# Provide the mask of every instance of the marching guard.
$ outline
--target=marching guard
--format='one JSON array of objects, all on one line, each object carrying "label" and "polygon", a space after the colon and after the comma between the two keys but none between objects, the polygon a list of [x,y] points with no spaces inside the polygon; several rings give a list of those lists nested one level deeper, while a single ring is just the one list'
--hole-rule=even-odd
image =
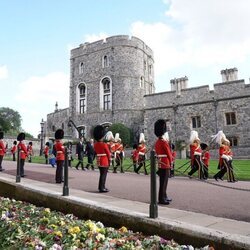
[{"label": "marching guard", "polygon": [[106,180],[108,169],[110,165],[111,158],[111,154],[107,144],[103,141],[103,139],[105,135],[105,130],[103,126],[99,125],[97,125],[94,129],[93,134],[94,138],[96,141],[94,144],[94,148],[96,155],[97,166],[98,166],[100,173],[98,189],[100,193],[106,192],[110,192],[109,191],[106,187]]},{"label": "marching guard", "polygon": [[112,131],[108,131],[105,136],[105,141],[106,139],[111,155],[111,164],[113,169],[113,173],[117,173],[115,165],[115,154],[116,146],[115,139],[113,135]]},{"label": "marching guard", "polygon": [[135,172],[138,174],[139,174],[139,172],[142,166],[143,166],[144,170],[144,174],[147,175],[148,175],[146,167],[146,154],[147,150],[145,142],[145,138],[144,133],[140,133],[138,149],[139,152],[138,167]]},{"label": "marching guard", "polygon": [[223,132],[224,131],[220,131],[213,137],[220,146],[219,149],[219,165],[220,171],[216,174],[214,175],[214,179],[217,181],[219,179],[223,180],[223,176],[227,173],[227,178],[228,182],[234,182],[236,181],[234,175],[232,163],[232,152],[230,146],[230,141],[228,140]]},{"label": "marching guard", "polygon": [[116,165],[114,169],[113,173],[117,173],[117,169],[120,165],[121,171],[119,172],[124,173],[123,166],[123,157],[124,151],[123,153],[124,148],[123,150],[123,146],[120,136],[119,138],[119,133],[116,133],[115,138],[115,157],[114,155],[115,159]]},{"label": "marching guard", "polygon": [[191,166],[191,170],[188,174],[188,175],[191,179],[191,177],[197,170],[198,172],[198,178],[200,179],[204,179],[204,177],[203,168],[201,160],[202,150],[200,146],[200,140],[198,136],[198,132],[193,130],[191,131],[190,140],[190,150]]},{"label": "marching guard", "polygon": [[205,143],[201,143],[200,146],[202,150],[202,158],[201,156],[202,162],[201,160],[203,167],[203,177],[204,179],[208,179],[208,170],[210,158],[209,146]]},{"label": "marching guard", "polygon": [[157,173],[159,176],[160,181],[159,186],[158,200],[159,204],[168,205],[169,205],[172,200],[172,199],[167,196],[167,191],[168,179],[170,175],[171,164],[173,160],[171,151],[169,143],[167,139],[168,139],[166,124],[165,120],[161,119],[157,121],[156,121],[154,125],[154,132],[155,134],[158,138],[155,144],[155,151],[156,155],[158,158],[158,169]]}]

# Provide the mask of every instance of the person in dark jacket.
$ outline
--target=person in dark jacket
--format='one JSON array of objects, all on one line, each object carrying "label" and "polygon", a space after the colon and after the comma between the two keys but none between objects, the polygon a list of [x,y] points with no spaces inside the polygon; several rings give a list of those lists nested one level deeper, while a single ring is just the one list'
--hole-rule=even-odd
[{"label": "person in dark jacket", "polygon": [[83,171],[84,169],[85,171],[83,163],[84,152],[84,148],[83,137],[80,137],[80,139],[76,146],[76,155],[78,159],[78,164],[77,162],[76,169],[78,170],[80,164]]},{"label": "person in dark jacket", "polygon": [[94,166],[93,163],[95,156],[94,145],[94,141],[93,139],[89,139],[91,140],[87,142],[85,150],[85,155],[87,155],[88,162],[86,166],[86,167],[88,170],[90,165],[93,171],[94,170]]}]

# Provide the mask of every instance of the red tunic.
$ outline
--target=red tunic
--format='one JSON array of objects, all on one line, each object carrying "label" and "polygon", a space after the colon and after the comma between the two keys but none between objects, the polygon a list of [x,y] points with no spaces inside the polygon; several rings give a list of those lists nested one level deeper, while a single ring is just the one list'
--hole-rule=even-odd
[{"label": "red tunic", "polygon": [[133,162],[137,162],[139,158],[139,151],[136,149],[134,149],[131,153],[131,157],[133,161]]},{"label": "red tunic", "polygon": [[13,154],[16,153],[17,149],[17,146],[15,145],[13,145],[11,149],[11,153]]},{"label": "red tunic", "polygon": [[18,148],[19,150],[20,148],[20,159],[21,159],[25,160],[28,154],[26,145],[21,141],[20,141],[17,146]]},{"label": "red tunic", "polygon": [[139,144],[138,148],[139,154],[140,155],[145,155],[146,153],[146,151],[147,149],[145,144]]},{"label": "red tunic", "polygon": [[30,145],[27,146],[28,155],[33,155],[33,147]]},{"label": "red tunic", "polygon": [[45,156],[48,156],[49,152],[49,147],[46,145],[43,152]]},{"label": "red tunic", "polygon": [[4,156],[6,151],[5,148],[5,144],[4,146],[3,140],[0,140],[0,156]]},{"label": "red tunic", "polygon": [[96,142],[94,145],[94,149],[96,154],[97,164],[100,167],[109,167],[110,163],[111,154],[109,148],[107,144],[103,142]]},{"label": "red tunic", "polygon": [[191,144],[190,145],[190,154],[191,162],[191,166],[193,165],[194,161],[195,152],[200,153],[201,155],[202,151],[199,144],[197,143],[193,143]]},{"label": "red tunic", "polygon": [[223,144],[222,144],[219,149],[219,165],[222,166],[223,164],[223,160],[222,155],[224,155],[222,154],[227,155],[228,151],[228,146],[227,146]]},{"label": "red tunic", "polygon": [[203,162],[208,168],[209,166],[210,155],[209,151],[207,151],[203,154],[202,159]]},{"label": "red tunic", "polygon": [[56,142],[54,146],[56,151],[56,160],[59,160],[64,161],[65,159],[65,149],[61,141],[60,140],[56,140]]},{"label": "red tunic", "polygon": [[157,157],[158,155],[159,162],[158,167],[164,169],[169,169],[171,168],[171,164],[173,161],[172,155],[169,144],[167,141],[161,138],[160,138],[156,141],[155,146],[155,150]]}]

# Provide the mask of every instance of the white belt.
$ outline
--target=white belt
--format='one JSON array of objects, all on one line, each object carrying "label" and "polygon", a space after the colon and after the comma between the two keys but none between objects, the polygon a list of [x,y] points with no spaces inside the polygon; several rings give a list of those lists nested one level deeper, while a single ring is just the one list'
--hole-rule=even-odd
[{"label": "white belt", "polygon": [[194,152],[194,156],[195,155],[201,156],[202,153],[198,152]]},{"label": "white belt", "polygon": [[120,154],[120,151],[116,151],[116,153]]},{"label": "white belt", "polygon": [[97,154],[97,157],[104,156],[106,156],[106,154]]},{"label": "white belt", "polygon": [[139,155],[145,155],[145,153],[139,152]]},{"label": "white belt", "polygon": [[157,157],[167,157],[167,155],[163,155],[165,154],[161,155],[157,155]]},{"label": "white belt", "polygon": [[57,153],[63,153],[63,151],[57,151]]}]

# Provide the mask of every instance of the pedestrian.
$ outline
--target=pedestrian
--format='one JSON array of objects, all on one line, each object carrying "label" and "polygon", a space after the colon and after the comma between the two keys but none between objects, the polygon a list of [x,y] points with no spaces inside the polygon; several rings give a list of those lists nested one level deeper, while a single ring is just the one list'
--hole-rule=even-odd
[{"label": "pedestrian", "polygon": [[94,148],[96,156],[97,165],[99,169],[100,173],[98,188],[99,192],[103,193],[104,192],[109,192],[109,191],[106,187],[106,180],[108,169],[110,165],[111,157],[110,151],[107,144],[103,142],[103,141],[105,134],[105,130],[103,126],[99,125],[97,125],[94,129],[93,134],[96,141],[94,144]]},{"label": "pedestrian", "polygon": [[193,130],[192,129],[190,136],[190,151],[191,165],[191,169],[189,173],[188,172],[189,179],[197,170],[199,179],[203,179],[203,169],[202,165],[201,160],[202,151],[200,145],[200,140],[198,136],[198,132]]},{"label": "pedestrian", "polygon": [[69,141],[67,147],[68,145],[68,151],[67,149],[68,157],[68,166],[72,168],[72,163],[73,159],[72,152],[72,146],[73,146],[72,142]]},{"label": "pedestrian", "polygon": [[143,166],[144,170],[144,174],[147,175],[148,175],[146,167],[146,154],[147,150],[145,142],[145,138],[144,133],[140,133],[138,149],[139,152],[138,167],[136,171],[137,174],[139,174],[139,172],[142,166]]},{"label": "pedestrian", "polygon": [[171,165],[170,175],[170,179],[172,177],[174,177],[175,161],[175,159],[177,154],[175,148],[175,146],[172,142],[171,144],[171,150],[173,161]]},{"label": "pedestrian", "polygon": [[28,162],[32,163],[30,162],[32,162],[33,150],[33,143],[31,142],[30,141],[27,147],[28,155]]},{"label": "pedestrian", "polygon": [[77,142],[76,149],[76,155],[78,159],[78,162],[76,166],[76,169],[79,170],[79,165],[81,165],[82,170],[86,170],[84,168],[83,160],[84,156],[84,143],[83,145],[84,138],[81,136],[78,143]]},{"label": "pedestrian", "polygon": [[45,145],[43,152],[43,153],[45,157],[45,164],[48,164],[49,153],[50,147],[50,143],[48,142],[46,142]]},{"label": "pedestrian", "polygon": [[214,178],[217,182],[220,178],[222,181],[225,174],[226,172],[227,174],[227,178],[228,182],[234,182],[236,181],[234,176],[232,162],[232,152],[230,146],[230,141],[228,140],[223,132],[224,131],[220,131],[212,138],[216,139],[216,142],[220,145],[219,150],[219,167],[220,169],[218,173],[214,175]]},{"label": "pedestrian", "polygon": [[17,137],[17,141],[19,141],[18,145],[17,146],[17,147],[20,151],[20,173],[21,177],[25,177],[26,175],[25,176],[24,171],[25,159],[27,158],[28,154],[27,148],[24,142],[25,138],[25,133],[21,132],[22,133],[19,133]]},{"label": "pedestrian", "polygon": [[2,164],[3,158],[6,152],[6,147],[3,141],[4,136],[4,132],[0,131],[0,171],[4,171],[3,167],[2,169]]},{"label": "pedestrian", "polygon": [[63,145],[62,140],[64,137],[64,132],[62,129],[58,129],[55,133],[55,141],[54,148],[56,155],[56,175],[55,177],[56,183],[60,183],[59,184],[63,181],[62,177],[63,171],[63,166],[65,158],[65,149]]},{"label": "pedestrian", "polygon": [[13,144],[11,149],[12,157],[13,161],[16,161],[16,157],[17,147],[17,141],[15,140],[14,139]]},{"label": "pedestrian", "polygon": [[159,185],[158,200],[159,204],[165,205],[169,205],[172,200],[172,199],[167,196],[167,193],[168,179],[170,175],[171,164],[173,160],[172,157],[170,146],[168,140],[168,136],[166,124],[166,121],[162,119],[155,121],[154,128],[154,132],[155,134],[158,138],[155,144],[155,152],[158,159],[158,170],[157,172],[159,176]]},{"label": "pedestrian", "polygon": [[93,138],[92,140],[91,138],[86,144],[85,152],[84,152],[86,156],[87,154],[87,158],[88,164],[87,162],[86,168],[89,169],[89,165],[93,171],[94,170],[94,166],[93,162],[95,157],[94,142]]},{"label": "pedestrian", "polygon": [[202,150],[202,155],[201,157],[202,161],[201,161],[202,163],[204,172],[203,173],[203,177],[204,179],[208,179],[208,173],[209,165],[210,157],[209,146],[205,143],[201,143],[200,146]]},{"label": "pedestrian", "polygon": [[133,145],[133,150],[131,152],[131,158],[133,163],[134,171],[135,173],[137,169],[137,167],[139,156],[138,145],[136,144]]}]

